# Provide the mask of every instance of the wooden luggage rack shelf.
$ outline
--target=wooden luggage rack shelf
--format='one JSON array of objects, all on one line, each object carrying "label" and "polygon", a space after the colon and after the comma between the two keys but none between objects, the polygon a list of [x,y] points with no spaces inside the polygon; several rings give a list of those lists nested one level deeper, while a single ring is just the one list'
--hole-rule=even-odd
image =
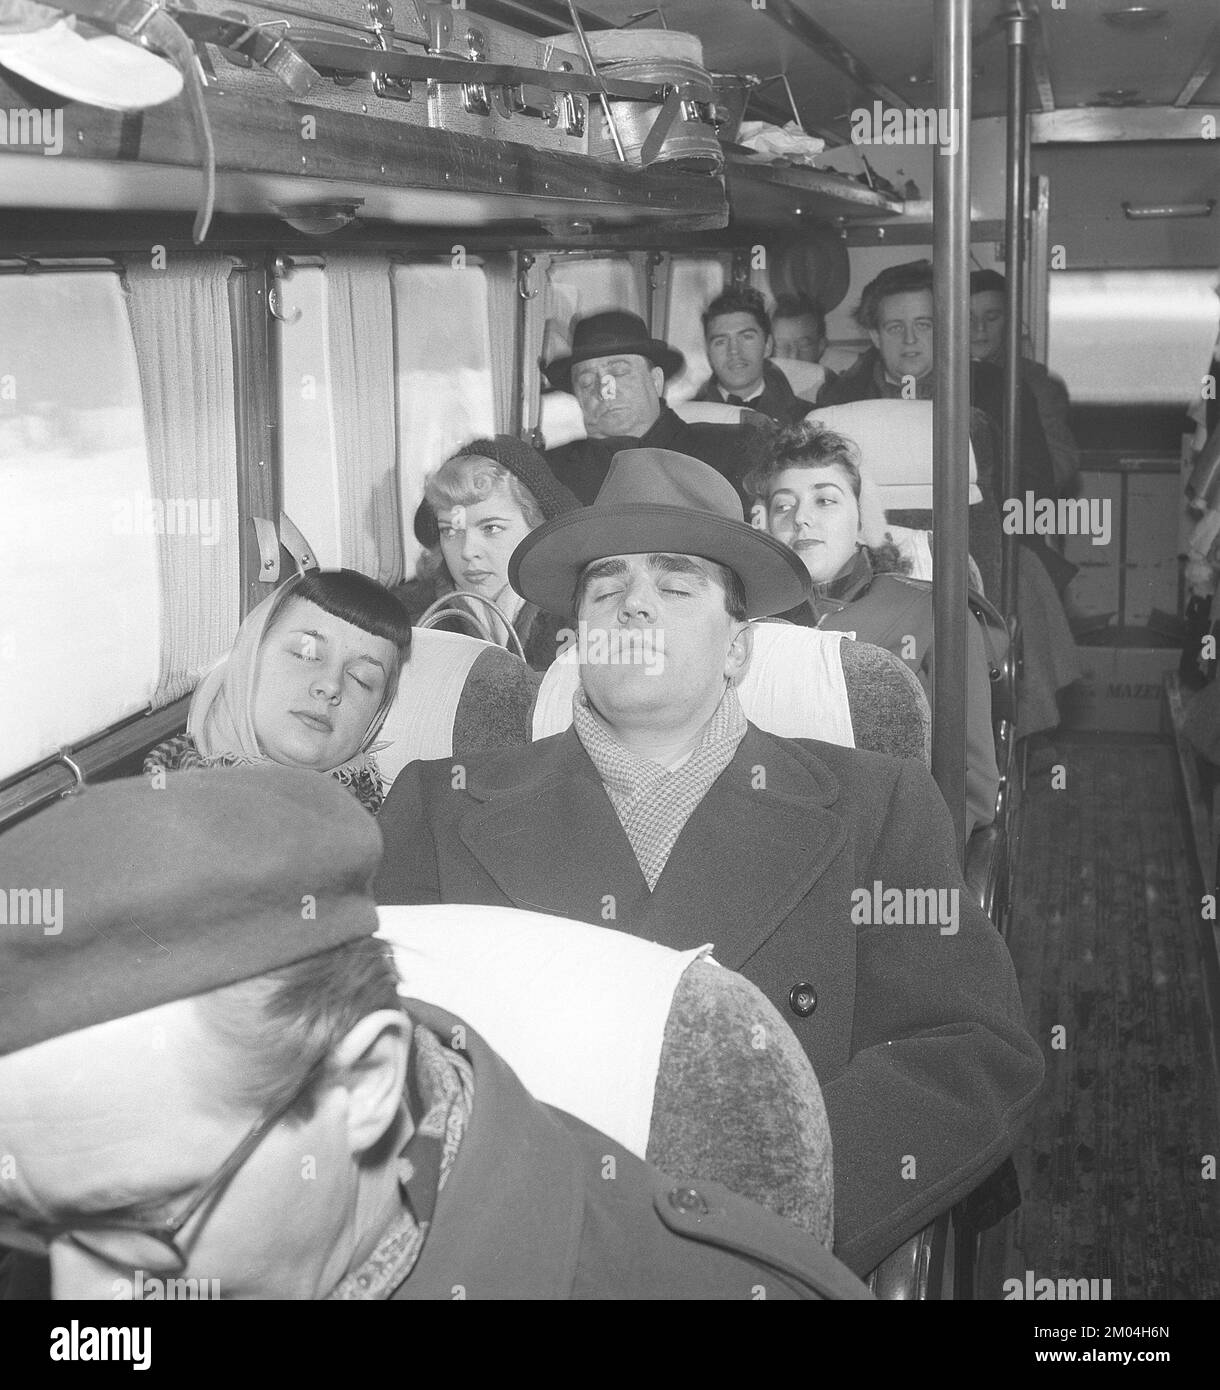
[{"label": "wooden luggage rack shelf", "polygon": [[735,224],[775,227],[796,227],[808,220],[854,220],[897,216],[904,211],[904,203],[874,190],[844,175],[803,167],[761,163],[731,154],[727,160],[727,184]]},{"label": "wooden luggage rack shelf", "polygon": [[[722,180],[708,175],[637,166],[320,108],[301,103],[243,97],[240,101],[209,91],[206,100],[216,151],[218,213],[256,217],[300,206],[353,203],[361,219],[417,226],[479,226],[532,222],[560,236],[662,221],[670,231],[712,230],[726,225],[729,211]],[[186,103],[178,101],[127,116],[79,104],[63,105],[63,153],[46,156],[39,147],[9,146],[0,152],[0,209],[35,209],[172,212],[193,210],[202,189],[199,152]],[[9,87],[0,76],[0,107],[31,106],[30,95]],[[314,116],[319,137],[302,140],[302,120]]]}]

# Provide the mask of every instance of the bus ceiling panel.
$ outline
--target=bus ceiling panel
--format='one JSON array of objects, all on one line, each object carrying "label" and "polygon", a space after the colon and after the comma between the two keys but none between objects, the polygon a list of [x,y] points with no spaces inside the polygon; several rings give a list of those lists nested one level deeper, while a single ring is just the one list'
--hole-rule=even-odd
[{"label": "bus ceiling panel", "polygon": [[1218,18],[1215,0],[1175,0],[1157,5],[1129,5],[1120,0],[1071,0],[1058,9],[1044,3],[1040,7],[1045,54],[1060,109],[1101,104],[1167,106],[1174,104],[1213,42]]}]

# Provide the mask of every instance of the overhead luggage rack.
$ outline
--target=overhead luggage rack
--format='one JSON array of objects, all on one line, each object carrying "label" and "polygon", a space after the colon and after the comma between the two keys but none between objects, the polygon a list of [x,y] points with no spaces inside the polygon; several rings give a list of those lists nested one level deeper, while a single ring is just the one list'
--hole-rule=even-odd
[{"label": "overhead luggage rack", "polygon": [[[5,140],[0,207],[176,213],[197,206],[195,240],[205,240],[213,211],[240,216],[274,215],[325,233],[357,220],[410,226],[489,227],[530,224],[562,237],[659,221],[682,231],[724,227],[727,209],[713,127],[701,123],[715,157],[688,169],[666,143],[683,123],[711,121],[711,84],[647,73],[644,81],[592,72],[583,57],[439,3],[399,7],[397,28],[392,0],[256,0],[248,14],[217,8],[224,0],[160,4],[152,0],[59,0],[63,9],[137,44],[147,39],[186,79],[182,96],[142,110],[104,110],[140,104],[119,99],[57,107],[49,94],[13,85],[0,67],[0,100],[25,117],[60,122],[53,140]],[[590,100],[609,91],[623,110],[646,112],[649,132],[636,156],[606,156]],[[35,97],[46,110],[24,111]]]},{"label": "overhead luggage rack", "polygon": [[[482,226],[530,220],[547,228],[611,227],[662,220],[694,231],[723,227],[729,215],[723,184],[718,178],[655,167],[648,169],[433,128],[264,98],[227,99],[222,90],[209,90],[205,98],[216,151],[217,211],[237,215],[281,214],[295,206],[352,205],[361,219],[411,225]],[[189,111],[176,102],[132,116],[74,103],[62,107],[63,148],[58,156],[45,155],[40,148],[11,145],[1,152],[0,208],[91,209],[102,211],[188,211],[200,194],[198,153]],[[0,77],[0,105],[18,107],[29,101]],[[302,138],[303,120],[315,121],[317,138]]]},{"label": "overhead luggage rack", "polygon": [[886,195],[844,175],[801,166],[765,163],[730,153],[726,162],[727,183],[734,224],[780,228],[798,226],[808,219],[849,220],[895,217],[904,212],[904,201]]}]

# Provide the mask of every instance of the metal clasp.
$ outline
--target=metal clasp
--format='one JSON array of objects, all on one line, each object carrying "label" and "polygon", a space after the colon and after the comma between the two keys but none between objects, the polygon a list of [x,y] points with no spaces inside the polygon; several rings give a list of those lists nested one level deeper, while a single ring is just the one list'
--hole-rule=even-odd
[{"label": "metal clasp", "polygon": [[87,785],[81,766],[62,748],[56,755],[55,760],[67,767],[75,779],[74,785],[64,790],[61,794],[61,799],[79,792]]}]

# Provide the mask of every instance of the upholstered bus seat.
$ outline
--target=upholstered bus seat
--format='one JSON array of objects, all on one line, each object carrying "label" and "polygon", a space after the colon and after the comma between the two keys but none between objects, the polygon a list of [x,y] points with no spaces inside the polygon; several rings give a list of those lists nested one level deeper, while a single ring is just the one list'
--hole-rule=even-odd
[{"label": "upholstered bus seat", "polygon": [[393,944],[405,996],[443,1006],[476,1028],[538,1098],[591,1124],[677,1179],[718,1181],[797,1223],[829,1246],[833,1240],[832,1146],[823,1098],[814,1071],[790,1028],[754,984],[708,959],[708,947],[680,952],[611,929],[507,907],[446,905],[379,907],[380,935]]},{"label": "upholstered bus seat", "polygon": [[382,729],[377,760],[388,787],[408,762],[528,743],[538,678],[516,655],[492,643],[462,634],[415,628],[411,653],[402,670],[397,698]]},{"label": "upholstered bus seat", "polygon": [[[932,401],[883,399],[858,401],[818,408],[805,418],[819,422],[852,440],[859,447],[862,471],[878,486],[888,519],[897,526],[928,530],[934,525],[933,480],[933,405]],[[1000,569],[1000,520],[994,500],[986,503],[979,485],[974,446],[969,444],[969,503],[970,507],[971,549],[977,565],[978,588],[997,593]]]},{"label": "upholstered bus seat", "polygon": [[[930,712],[918,679],[896,655],[870,644],[855,642],[841,634],[782,623],[761,622],[755,625],[753,657],[738,690],[746,716],[762,729],[783,737],[805,737],[930,761]],[[568,727],[572,717],[572,700],[578,680],[576,644],[544,673],[533,715],[533,738],[540,739]]]}]

